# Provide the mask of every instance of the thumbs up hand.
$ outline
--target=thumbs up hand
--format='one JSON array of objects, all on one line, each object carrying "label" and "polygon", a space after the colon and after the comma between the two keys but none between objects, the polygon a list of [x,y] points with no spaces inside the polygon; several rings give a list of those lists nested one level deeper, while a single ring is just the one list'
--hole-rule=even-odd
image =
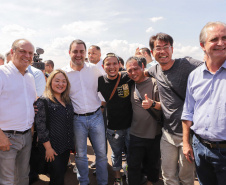
[{"label": "thumbs up hand", "polygon": [[145,96],[145,100],[142,101],[142,107],[145,109],[149,109],[151,106],[153,102],[154,101],[149,98],[148,97],[146,93]]}]

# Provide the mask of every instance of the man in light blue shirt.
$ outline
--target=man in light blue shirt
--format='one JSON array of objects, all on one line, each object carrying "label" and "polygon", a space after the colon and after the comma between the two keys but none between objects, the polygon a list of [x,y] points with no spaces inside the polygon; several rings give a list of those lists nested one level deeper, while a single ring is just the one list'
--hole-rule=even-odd
[{"label": "man in light blue shirt", "polygon": [[30,73],[34,76],[35,84],[37,95],[39,98],[42,95],[45,89],[46,81],[45,82],[45,77],[41,70],[38,69],[30,65],[29,65],[27,69],[28,69],[29,73]]},{"label": "man in light blue shirt", "polygon": [[[195,160],[197,175],[201,185],[223,185],[226,181],[226,93],[226,24],[221,22],[210,22],[205,25],[200,34],[200,45],[205,53],[206,57],[205,65],[200,66],[189,75],[186,94],[186,98],[182,115],[183,133],[183,152],[187,160],[192,163]],[[193,142],[193,149],[190,144],[190,129],[194,131]]]}]

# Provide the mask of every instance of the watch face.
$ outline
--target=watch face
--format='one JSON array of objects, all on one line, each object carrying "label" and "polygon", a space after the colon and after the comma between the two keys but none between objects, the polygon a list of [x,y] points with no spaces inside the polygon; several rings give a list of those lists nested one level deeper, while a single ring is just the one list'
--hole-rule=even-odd
[{"label": "watch face", "polygon": [[151,106],[151,107],[155,107],[156,103],[154,100]]}]

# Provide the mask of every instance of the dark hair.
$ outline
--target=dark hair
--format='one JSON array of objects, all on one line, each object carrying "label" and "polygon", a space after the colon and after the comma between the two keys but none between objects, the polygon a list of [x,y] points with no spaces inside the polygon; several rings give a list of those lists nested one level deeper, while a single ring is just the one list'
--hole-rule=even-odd
[{"label": "dark hair", "polygon": [[103,66],[104,64],[104,63],[106,59],[106,58],[111,57],[115,57],[117,60],[119,64],[119,58],[116,54],[112,53],[107,53],[106,56],[103,61]]},{"label": "dark hair", "polygon": [[154,43],[156,40],[160,40],[166,42],[166,43],[170,43],[171,46],[173,46],[173,39],[170,35],[163,33],[157,33],[157,34],[152,36],[149,41],[149,45],[152,51],[153,51],[154,47]]},{"label": "dark hair", "polygon": [[124,60],[120,57],[118,57],[119,60],[122,65],[124,66]]},{"label": "dark hair", "polygon": [[97,50],[101,51],[100,47],[96,45],[92,45],[88,48],[95,47]]},{"label": "dark hair", "polygon": [[71,52],[71,48],[74,43],[77,44],[83,44],[86,51],[86,46],[85,42],[79,39],[75,39],[77,40],[73,40],[70,45],[69,49]]},{"label": "dark hair", "polygon": [[143,64],[145,68],[146,66],[146,59],[143,57],[132,56],[131,58],[130,56],[126,63],[127,66],[127,62],[128,63],[133,59],[137,61],[139,67],[140,66],[142,69],[142,64]]},{"label": "dark hair", "polygon": [[147,52],[148,55],[151,56],[151,53],[149,49],[145,47],[140,49],[140,50],[144,51],[142,52]]},{"label": "dark hair", "polygon": [[45,63],[49,64],[53,67],[51,68],[54,68],[54,62],[51,60],[46,60]]}]

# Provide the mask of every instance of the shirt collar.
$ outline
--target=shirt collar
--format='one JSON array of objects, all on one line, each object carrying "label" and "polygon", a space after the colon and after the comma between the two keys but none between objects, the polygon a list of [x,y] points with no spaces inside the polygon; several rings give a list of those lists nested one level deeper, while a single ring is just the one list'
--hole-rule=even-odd
[{"label": "shirt collar", "polygon": [[[203,72],[206,71],[210,72],[207,68],[206,64],[206,60],[203,65],[200,66],[200,67]],[[218,70],[218,71],[222,68],[226,69],[226,59],[225,61],[222,65]]]},{"label": "shirt collar", "polygon": [[[69,73],[70,72],[77,71],[73,69],[72,69],[70,65],[70,62],[68,65],[61,69],[65,70],[64,71]],[[84,62],[84,67],[82,69],[87,67],[87,62]]]},{"label": "shirt collar", "polygon": [[[11,60],[8,64],[13,70],[19,73],[20,73],[20,72],[17,67],[16,67],[12,61]],[[28,69],[26,69],[25,72],[26,74],[28,71]]]}]

